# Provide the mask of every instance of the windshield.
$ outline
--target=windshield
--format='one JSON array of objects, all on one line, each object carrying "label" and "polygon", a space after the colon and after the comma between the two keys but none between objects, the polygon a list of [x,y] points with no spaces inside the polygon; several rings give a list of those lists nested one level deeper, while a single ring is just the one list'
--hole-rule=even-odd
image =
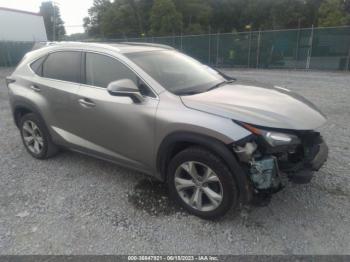
[{"label": "windshield", "polygon": [[139,66],[166,89],[171,92],[177,95],[185,95],[204,92],[225,81],[225,78],[216,71],[183,54],[176,51],[166,50],[162,51],[157,51],[141,52],[125,54],[126,56]]}]

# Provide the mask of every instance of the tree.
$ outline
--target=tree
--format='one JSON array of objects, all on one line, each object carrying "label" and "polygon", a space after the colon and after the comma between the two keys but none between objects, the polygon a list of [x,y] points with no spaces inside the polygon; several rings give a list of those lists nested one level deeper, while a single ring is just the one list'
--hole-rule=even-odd
[{"label": "tree", "polygon": [[333,26],[350,25],[350,14],[346,12],[346,4],[347,3],[342,0],[327,0],[323,3],[322,3],[319,9],[319,18],[318,20],[319,26]]},{"label": "tree", "polygon": [[143,31],[142,34],[146,35],[150,30],[151,25],[150,24],[150,18],[151,12],[153,5],[154,1],[152,0],[137,0],[137,4],[139,11],[143,27]]},{"label": "tree", "polygon": [[211,27],[213,32],[231,32],[235,30],[239,31],[243,30],[245,25],[249,22],[243,21],[244,13],[246,13],[247,4],[248,0],[220,0],[222,1],[214,0],[210,0],[210,5],[212,9],[212,16],[210,22]]},{"label": "tree", "polygon": [[206,32],[208,31],[209,23],[212,13],[212,9],[210,5],[208,0],[173,0],[175,4],[177,10],[182,14],[183,26],[183,32],[187,34],[194,34]]},{"label": "tree", "polygon": [[104,36],[116,38],[121,37],[138,37],[142,36],[145,32],[146,28],[145,27],[141,9],[141,4],[145,1],[135,0],[117,0],[112,3],[110,8],[106,11],[105,15],[102,19],[102,31]]},{"label": "tree", "polygon": [[83,18],[84,27],[89,36],[95,37],[99,37],[103,36],[102,24],[102,20],[105,15],[110,8],[112,4],[109,0],[94,0],[93,5],[88,11],[88,17]]},{"label": "tree", "polygon": [[153,1],[151,0],[116,0],[112,3],[108,0],[94,0],[94,4],[89,10],[89,16],[84,19],[84,27],[89,36],[96,37],[118,38],[125,37],[139,37],[145,34],[149,29],[149,25],[148,20]]},{"label": "tree", "polygon": [[350,14],[350,0],[344,0],[344,5],[345,11],[348,13],[346,14]]},{"label": "tree", "polygon": [[278,3],[273,4],[271,11],[271,15],[273,24],[271,26],[272,29],[297,28],[298,28],[298,25],[305,25],[305,17],[304,13],[305,7],[305,2],[301,0],[279,0]]},{"label": "tree", "polygon": [[43,17],[47,35],[49,41],[58,41],[63,39],[66,33],[63,20],[61,19],[59,7],[55,5],[54,6],[52,2],[42,2],[42,3],[40,7],[40,13]]},{"label": "tree", "polygon": [[156,36],[178,34],[196,34],[207,33],[210,28],[211,33],[224,32],[233,32],[249,30],[286,29],[291,28],[318,26],[318,21],[323,26],[332,26],[349,24],[350,8],[350,0],[113,0],[94,0],[93,6],[89,10],[89,16],[83,19],[86,32],[92,37],[122,38],[131,37],[140,37],[148,34]]},{"label": "tree", "polygon": [[67,36],[65,36],[64,40],[67,41],[77,41],[86,40],[88,37],[86,33],[75,33]]},{"label": "tree", "polygon": [[318,12],[321,5],[325,0],[306,0],[305,5],[304,13],[305,19],[305,24],[301,24],[301,27],[311,27],[311,25],[318,26]]},{"label": "tree", "polygon": [[158,35],[178,34],[181,32],[182,24],[182,15],[176,9],[174,3],[170,0],[155,0],[151,12],[150,19],[151,29],[150,31],[152,35]]}]

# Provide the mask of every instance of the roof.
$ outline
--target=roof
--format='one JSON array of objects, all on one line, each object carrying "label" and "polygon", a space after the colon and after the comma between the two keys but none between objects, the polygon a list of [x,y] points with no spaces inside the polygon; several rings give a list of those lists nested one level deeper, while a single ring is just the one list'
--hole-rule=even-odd
[{"label": "roof", "polygon": [[20,10],[8,8],[2,7],[0,7],[0,12],[1,10],[3,11],[7,11],[21,13],[32,15],[38,16],[42,16],[41,14],[27,11]]},{"label": "roof", "polygon": [[136,52],[149,51],[163,50],[165,49],[172,50],[173,48],[169,46],[157,44],[147,43],[119,42],[121,43],[103,43],[83,42],[42,42],[32,49],[38,49],[42,47],[46,47],[49,46],[55,49],[56,47],[71,48],[102,48],[113,49],[113,51],[124,53]]}]

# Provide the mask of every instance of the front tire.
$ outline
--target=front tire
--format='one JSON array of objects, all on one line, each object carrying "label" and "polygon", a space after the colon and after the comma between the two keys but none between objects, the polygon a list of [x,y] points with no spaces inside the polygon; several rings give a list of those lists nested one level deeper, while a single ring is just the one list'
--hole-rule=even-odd
[{"label": "front tire", "polygon": [[216,219],[226,214],[232,206],[236,206],[238,199],[237,189],[235,181],[231,173],[224,162],[217,156],[211,152],[198,146],[185,149],[176,155],[170,162],[168,170],[168,183],[170,195],[182,206],[190,213],[205,219]]},{"label": "front tire", "polygon": [[34,158],[41,159],[45,159],[49,158],[53,156],[58,152],[58,148],[52,141],[49,132],[40,117],[33,113],[30,113],[23,116],[20,120],[19,126],[22,139],[24,145],[26,149]]}]

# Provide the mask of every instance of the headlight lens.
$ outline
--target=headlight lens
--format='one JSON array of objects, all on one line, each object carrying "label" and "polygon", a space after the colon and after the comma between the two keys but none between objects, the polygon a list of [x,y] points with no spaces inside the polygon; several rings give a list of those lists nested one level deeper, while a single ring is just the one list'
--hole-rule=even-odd
[{"label": "headlight lens", "polygon": [[295,135],[287,133],[282,133],[274,131],[269,131],[257,128],[248,124],[243,123],[242,125],[247,129],[253,133],[262,137],[269,145],[273,147],[280,146],[288,145],[299,144],[300,142],[299,138]]},{"label": "headlight lens", "polygon": [[293,144],[299,143],[299,139],[294,135],[283,133],[273,132],[267,131],[269,132],[264,131],[262,135],[267,142],[272,146],[277,146]]}]

